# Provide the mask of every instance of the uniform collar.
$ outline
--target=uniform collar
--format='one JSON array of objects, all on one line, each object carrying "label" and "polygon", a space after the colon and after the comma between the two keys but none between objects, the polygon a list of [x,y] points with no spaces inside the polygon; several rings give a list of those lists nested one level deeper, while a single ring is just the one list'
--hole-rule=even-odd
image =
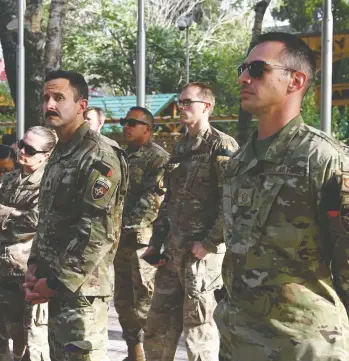
[{"label": "uniform collar", "polygon": [[149,140],[141,146],[138,150],[132,151],[133,150],[127,147],[126,150],[126,154],[129,156],[142,157],[144,153],[147,149],[151,147],[152,143],[152,140]]},{"label": "uniform collar", "polygon": [[[285,126],[281,129],[279,133],[272,141],[267,151],[265,159],[266,161],[277,164],[281,162],[284,158],[285,152],[289,146],[290,143],[296,134],[300,126],[304,123],[301,115],[299,115],[294,118]],[[245,147],[244,151],[241,156],[240,160],[245,163],[249,163],[256,158],[253,144],[257,138],[258,134],[257,129],[252,135]]]},{"label": "uniform collar", "polygon": [[27,177],[26,181],[32,184],[36,184],[36,183],[40,182],[41,179],[44,172],[45,167],[47,163],[47,161],[44,162],[39,168]]},{"label": "uniform collar", "polygon": [[179,153],[185,153],[189,151],[194,151],[200,148],[200,147],[203,142],[206,142],[209,137],[212,133],[212,129],[211,126],[206,127],[208,128],[203,128],[198,132],[192,135],[186,134],[181,143],[179,147]]},{"label": "uniform collar", "polygon": [[89,125],[87,122],[84,122],[77,130],[70,141],[65,143],[62,143],[58,142],[56,149],[60,156],[65,157],[69,155],[75,150],[91,127]]}]

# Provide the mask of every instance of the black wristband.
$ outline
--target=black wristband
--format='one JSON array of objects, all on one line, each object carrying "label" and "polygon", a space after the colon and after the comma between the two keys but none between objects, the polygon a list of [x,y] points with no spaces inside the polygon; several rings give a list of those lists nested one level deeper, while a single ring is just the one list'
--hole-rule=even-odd
[{"label": "black wristband", "polygon": [[51,290],[56,290],[58,289],[60,285],[60,281],[55,277],[50,277],[48,278],[47,279],[47,284],[48,288],[53,289]]}]

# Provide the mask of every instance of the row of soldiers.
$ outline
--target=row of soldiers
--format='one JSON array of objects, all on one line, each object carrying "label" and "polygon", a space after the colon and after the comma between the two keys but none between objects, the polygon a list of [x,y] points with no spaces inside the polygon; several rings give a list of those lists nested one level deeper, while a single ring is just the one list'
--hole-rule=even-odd
[{"label": "row of soldiers", "polygon": [[[149,361],[172,361],[183,330],[189,361],[204,361],[347,361],[349,357],[349,261],[349,153],[347,147],[321,132],[304,124],[300,114],[302,101],[315,78],[315,56],[306,44],[296,36],[284,33],[268,33],[260,36],[238,71],[242,108],[258,117],[258,127],[246,144],[239,149],[234,139],[210,126],[209,117],[214,108],[215,98],[211,89],[203,83],[191,83],[185,86],[179,97],[178,105],[181,123],[186,125],[188,134],[176,144],[171,157],[151,140],[153,117],[144,107],[131,108],[122,122],[127,148],[125,154],[115,142],[92,130],[85,120],[88,94],[85,80],[79,73],[58,71],[47,74],[44,95],[44,112],[47,125],[56,130],[59,141],[51,154],[54,144],[47,142],[49,129],[41,127],[30,129],[18,144],[21,169],[1,178],[0,208],[1,234],[1,269],[7,264],[17,271],[8,279],[1,274],[1,303],[7,307],[0,310],[1,321],[10,337],[16,323],[11,319],[16,302],[23,302],[22,318],[30,316],[24,324],[23,337],[29,340],[31,331],[46,325],[44,319],[48,317],[48,331],[51,360],[106,360],[108,304],[114,288],[114,301],[127,344],[129,361],[144,361],[141,342],[143,329],[145,358]],[[38,170],[43,170],[40,193],[37,184],[33,201],[27,195],[19,202],[20,185],[31,190]],[[224,284],[227,292],[216,308],[214,292]],[[21,355],[15,350],[15,358],[25,360],[32,351],[27,341]],[[18,292],[12,302],[2,298],[3,292]],[[38,204],[40,214],[30,215],[28,205]],[[17,249],[18,244],[29,247],[23,252]],[[34,159],[42,165],[34,166]]]}]

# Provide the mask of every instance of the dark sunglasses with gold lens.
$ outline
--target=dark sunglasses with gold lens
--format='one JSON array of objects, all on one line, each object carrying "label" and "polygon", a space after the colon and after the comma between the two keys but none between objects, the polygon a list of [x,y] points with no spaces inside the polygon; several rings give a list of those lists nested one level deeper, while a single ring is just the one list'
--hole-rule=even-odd
[{"label": "dark sunglasses with gold lens", "polygon": [[22,138],[21,140],[18,141],[17,145],[20,150],[22,150],[24,148],[25,153],[31,156],[33,156],[38,153],[47,153],[47,151],[39,151],[37,150],[33,147],[24,142]]},{"label": "dark sunglasses with gold lens", "polygon": [[238,67],[238,76],[240,76],[247,68],[249,75],[253,78],[258,79],[262,78],[264,73],[270,68],[280,69],[292,72],[296,72],[296,70],[291,68],[286,67],[279,65],[272,64],[265,61],[260,60],[256,60],[248,64],[244,63]]},{"label": "dark sunglasses with gold lens", "polygon": [[130,118],[124,118],[120,119],[120,125],[125,126],[127,124],[129,126],[133,127],[137,125],[137,124],[148,125],[149,125],[148,123],[134,119]]}]

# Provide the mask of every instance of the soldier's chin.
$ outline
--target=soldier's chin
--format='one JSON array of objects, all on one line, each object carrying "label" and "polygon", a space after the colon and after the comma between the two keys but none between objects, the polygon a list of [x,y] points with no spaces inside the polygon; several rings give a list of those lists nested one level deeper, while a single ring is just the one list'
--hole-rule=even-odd
[{"label": "soldier's chin", "polygon": [[55,126],[59,125],[60,120],[61,119],[57,116],[50,115],[50,116],[45,117],[45,124],[50,127],[51,125],[51,127],[55,127]]},{"label": "soldier's chin", "polygon": [[187,117],[181,116],[180,117],[180,123],[185,124],[187,124],[189,122]]}]

